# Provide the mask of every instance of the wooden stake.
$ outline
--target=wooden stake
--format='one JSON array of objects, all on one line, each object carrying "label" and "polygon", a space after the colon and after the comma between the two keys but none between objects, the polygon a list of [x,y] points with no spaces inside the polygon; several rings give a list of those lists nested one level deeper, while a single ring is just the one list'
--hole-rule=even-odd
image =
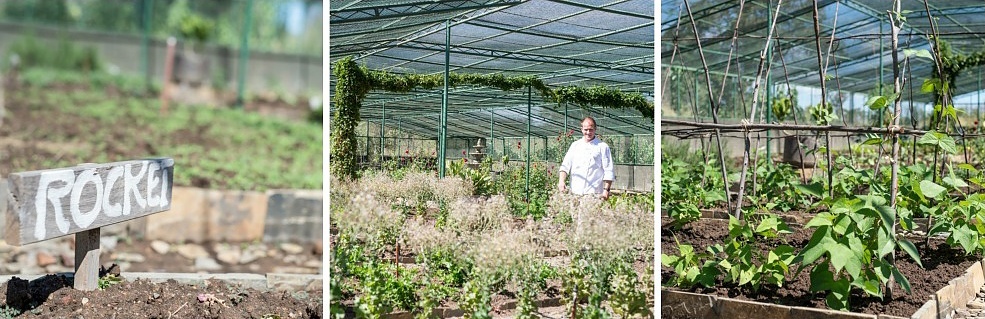
[{"label": "wooden stake", "polygon": [[75,234],[75,269],[74,286],[75,290],[90,291],[98,289],[98,281],[100,246],[100,228],[93,228],[95,229],[86,230]]}]

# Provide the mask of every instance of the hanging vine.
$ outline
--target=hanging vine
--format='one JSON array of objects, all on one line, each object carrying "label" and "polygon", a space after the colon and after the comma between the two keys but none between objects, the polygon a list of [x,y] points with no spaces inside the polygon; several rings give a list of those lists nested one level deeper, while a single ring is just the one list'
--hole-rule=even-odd
[{"label": "hanging vine", "polygon": [[[355,129],[359,121],[359,111],[366,94],[370,91],[408,92],[415,89],[427,90],[442,87],[444,83],[442,74],[421,75],[417,74],[392,74],[386,71],[372,70],[358,64],[349,56],[336,62],[332,68],[336,81],[336,88],[332,102],[336,105],[331,124],[331,174],[344,179],[353,179],[356,175],[356,166],[357,162]],[[536,76],[507,76],[500,74],[468,74],[449,73],[449,87],[469,85],[492,87],[505,91],[511,91],[529,86],[539,93],[544,100],[559,104],[588,105],[616,108],[626,108],[638,110],[645,117],[653,119],[654,115],[653,104],[638,93],[627,93],[603,86],[584,87],[570,86],[551,88]]]}]

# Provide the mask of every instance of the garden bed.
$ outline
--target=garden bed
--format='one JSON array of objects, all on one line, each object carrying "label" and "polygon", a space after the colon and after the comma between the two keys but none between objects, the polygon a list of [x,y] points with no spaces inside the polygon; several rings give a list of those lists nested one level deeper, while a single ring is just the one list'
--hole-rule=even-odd
[{"label": "garden bed", "polygon": [[305,290],[277,291],[247,287],[221,280],[206,280],[199,284],[182,283],[173,279],[161,282],[144,279],[114,282],[104,279],[99,280],[105,288],[93,291],[81,291],[72,288],[72,281],[69,277],[60,275],[47,275],[30,281],[16,277],[0,285],[0,316],[5,318],[19,315],[26,318],[73,318],[77,317],[112,318],[322,318],[323,294],[321,290]]},{"label": "garden bed", "polygon": [[[962,276],[969,267],[981,260],[981,256],[966,256],[962,250],[952,248],[939,239],[933,239],[927,244],[921,240],[914,242],[921,254],[922,268],[902,253],[897,253],[896,267],[908,278],[911,285],[911,293],[894,295],[892,299],[882,300],[878,298],[865,295],[860,291],[852,290],[850,310],[855,313],[876,314],[909,317],[928,301],[928,296],[932,296],[952,279]],[[813,307],[827,310],[824,292],[810,292],[810,273],[807,269],[798,274],[793,266],[784,287],[764,286],[757,292],[744,288],[718,282],[718,286],[711,288],[696,287],[685,291],[719,297],[779,304],[787,306]],[[669,226],[670,220],[665,217],[662,221],[661,245],[663,254],[671,255],[679,253],[676,243],[693,245],[696,252],[702,252],[709,246],[723,242],[728,235],[728,221],[719,219],[702,219],[685,226],[680,230],[674,230]],[[806,246],[812,233],[795,225],[790,225],[792,233],[785,236],[783,241],[797,249]],[[662,265],[661,270],[662,285],[666,285],[674,275],[674,270]],[[774,247],[782,242],[766,240],[759,244],[760,248]],[[673,313],[663,312],[664,317],[676,318]],[[669,290],[682,291],[675,288],[664,288]]]}]

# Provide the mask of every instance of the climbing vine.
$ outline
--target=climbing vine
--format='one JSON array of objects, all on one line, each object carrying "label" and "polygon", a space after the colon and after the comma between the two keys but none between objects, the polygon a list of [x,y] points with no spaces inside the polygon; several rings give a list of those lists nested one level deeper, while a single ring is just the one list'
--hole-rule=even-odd
[{"label": "climbing vine", "polygon": [[[409,92],[414,89],[434,89],[444,86],[443,74],[422,75],[418,74],[392,74],[386,71],[372,70],[358,64],[349,56],[336,62],[333,66],[333,72],[336,79],[336,88],[332,102],[336,105],[331,124],[331,174],[343,179],[351,179],[355,177],[357,163],[355,129],[359,120],[359,112],[364,98],[369,91]],[[548,87],[543,81],[534,76],[507,76],[500,74],[467,74],[449,73],[449,87],[471,85],[491,87],[506,91],[516,90],[529,86],[545,100],[559,104],[590,105],[606,107],[635,109],[648,118],[654,118],[653,104],[649,102],[639,93],[628,93],[602,86],[585,87],[569,86],[554,88]]]}]

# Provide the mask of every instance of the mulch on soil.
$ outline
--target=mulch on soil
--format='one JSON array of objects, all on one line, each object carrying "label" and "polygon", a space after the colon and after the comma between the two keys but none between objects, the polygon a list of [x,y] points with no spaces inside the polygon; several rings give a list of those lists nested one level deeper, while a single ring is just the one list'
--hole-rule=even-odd
[{"label": "mulch on soil", "polygon": [[[850,301],[851,312],[874,314],[883,314],[908,317],[918,310],[927,300],[928,296],[947,285],[948,281],[962,275],[967,268],[983,257],[978,255],[966,256],[962,250],[950,248],[942,239],[932,239],[928,246],[921,240],[914,241],[921,255],[922,268],[909,258],[898,253],[896,262],[899,269],[908,279],[911,285],[911,293],[898,293],[891,299],[882,300],[864,295],[860,290],[854,288]],[[686,291],[751,301],[828,309],[825,303],[826,293],[810,293],[810,283],[809,268],[798,274],[787,274],[787,283],[782,287],[763,286],[757,293],[750,289],[723,284],[710,288],[697,287]],[[678,254],[677,243],[692,245],[696,252],[704,252],[706,247],[724,242],[728,234],[728,221],[720,219],[702,219],[677,230],[670,228],[670,218],[663,218],[661,232],[661,253],[669,255]],[[790,225],[792,233],[785,236],[784,241],[797,249],[806,245],[814,229],[803,229],[796,225]],[[661,266],[661,284],[665,286],[674,275],[672,268]],[[781,242],[763,243],[774,247]],[[790,271],[796,272],[796,264]]]}]

